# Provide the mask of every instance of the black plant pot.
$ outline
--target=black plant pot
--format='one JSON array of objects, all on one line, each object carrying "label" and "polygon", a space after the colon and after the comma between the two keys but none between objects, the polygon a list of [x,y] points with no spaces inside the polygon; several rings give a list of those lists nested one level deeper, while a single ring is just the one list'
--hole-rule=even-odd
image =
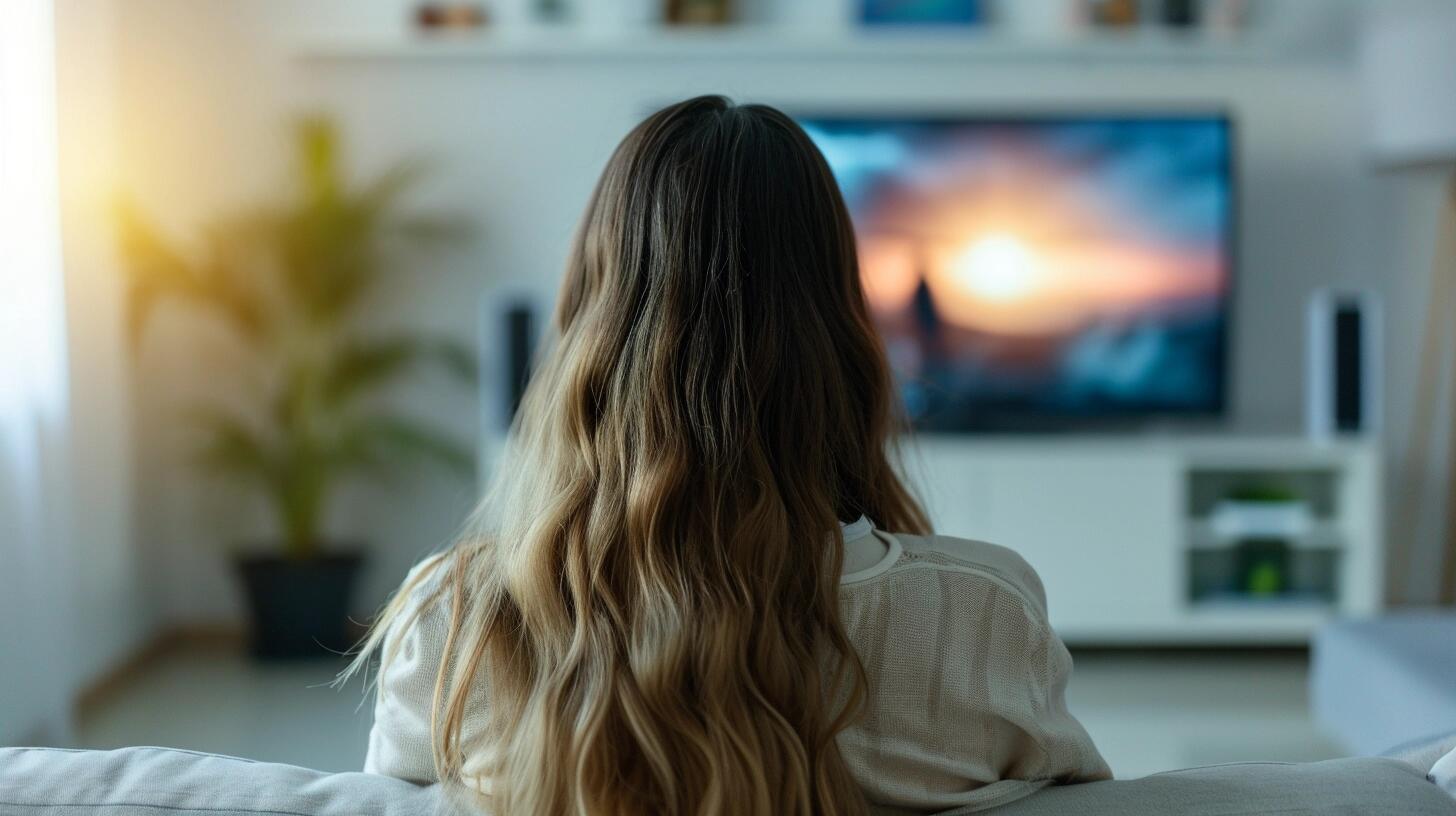
[{"label": "black plant pot", "polygon": [[282,659],[323,656],[344,651],[353,645],[348,612],[354,584],[363,560],[359,553],[343,553],[302,560],[275,556],[239,556],[235,562],[243,584],[252,618],[251,651],[259,659]]}]

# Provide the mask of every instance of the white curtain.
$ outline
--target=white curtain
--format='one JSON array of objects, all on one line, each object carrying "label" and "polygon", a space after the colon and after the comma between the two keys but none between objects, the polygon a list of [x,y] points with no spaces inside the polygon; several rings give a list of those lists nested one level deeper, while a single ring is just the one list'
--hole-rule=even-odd
[{"label": "white curtain", "polygon": [[64,430],[67,422],[65,309],[57,173],[54,18],[51,0],[6,0],[0,3],[0,744],[39,739],[60,741],[67,738],[70,684],[65,675],[71,607],[66,591],[66,461]]}]

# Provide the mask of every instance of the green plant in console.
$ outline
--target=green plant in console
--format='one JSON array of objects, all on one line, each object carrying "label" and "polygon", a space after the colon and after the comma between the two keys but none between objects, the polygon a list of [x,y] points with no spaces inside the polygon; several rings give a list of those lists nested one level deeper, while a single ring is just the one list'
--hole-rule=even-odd
[{"label": "green plant in console", "polygon": [[471,230],[456,217],[410,215],[401,211],[400,197],[421,179],[424,165],[414,161],[399,163],[365,185],[351,188],[344,177],[338,131],[327,119],[301,122],[296,135],[297,187],[284,204],[228,217],[208,226],[195,254],[176,248],[134,207],[122,207],[119,228],[129,277],[129,324],[135,344],[163,301],[181,302],[224,326],[240,352],[214,373],[231,397],[192,407],[187,414],[199,436],[198,461],[206,470],[260,490],[274,508],[287,556],[303,559],[318,555],[324,536],[322,527],[330,500],[345,481],[368,476],[390,476],[413,463],[434,463],[466,475],[474,472],[470,449],[424,422],[389,407],[383,397],[419,367],[434,365],[467,385],[477,377],[472,349],[451,339],[419,332],[371,330],[369,317],[382,283],[415,274],[421,254],[463,241]]},{"label": "green plant in console", "polygon": [[1231,491],[1228,496],[1230,500],[1248,503],[1269,504],[1285,504],[1300,501],[1300,494],[1291,488],[1281,485],[1256,483],[1240,486]]}]

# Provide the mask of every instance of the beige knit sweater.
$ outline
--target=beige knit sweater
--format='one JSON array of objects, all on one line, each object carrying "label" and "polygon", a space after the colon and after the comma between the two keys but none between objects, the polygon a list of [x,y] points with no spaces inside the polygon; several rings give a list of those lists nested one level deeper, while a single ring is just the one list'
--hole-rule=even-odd
[{"label": "beige knit sweater", "polygon": [[[1110,778],[1110,771],[1086,732],[1067,709],[1063,695],[1072,670],[1070,655],[1047,623],[1045,594],[1036,573],[1014,552],[994,545],[961,539],[886,534],[863,519],[845,527],[846,565],[841,581],[841,619],[869,674],[867,715],[839,736],[841,752],[878,813],[924,813],[956,808],[958,813],[986,809],[1027,796],[1045,785]],[[435,782],[429,731],[431,699],[445,639],[446,612],[437,604],[406,630],[390,632],[385,647],[395,655],[381,677],[365,770],[421,782]],[[429,578],[414,590],[418,597],[434,587]],[[483,708],[473,714],[477,722],[489,715]]]}]

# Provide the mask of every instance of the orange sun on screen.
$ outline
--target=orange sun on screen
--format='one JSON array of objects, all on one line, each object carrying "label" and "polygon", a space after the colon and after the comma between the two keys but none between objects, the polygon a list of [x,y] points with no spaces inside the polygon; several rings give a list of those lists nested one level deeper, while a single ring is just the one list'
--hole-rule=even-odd
[{"label": "orange sun on screen", "polygon": [[1040,261],[1030,247],[1020,238],[1008,233],[992,233],[979,238],[951,260],[950,271],[954,281],[968,293],[979,300],[996,303],[1005,303],[1021,300],[1035,293],[1044,281]]}]

